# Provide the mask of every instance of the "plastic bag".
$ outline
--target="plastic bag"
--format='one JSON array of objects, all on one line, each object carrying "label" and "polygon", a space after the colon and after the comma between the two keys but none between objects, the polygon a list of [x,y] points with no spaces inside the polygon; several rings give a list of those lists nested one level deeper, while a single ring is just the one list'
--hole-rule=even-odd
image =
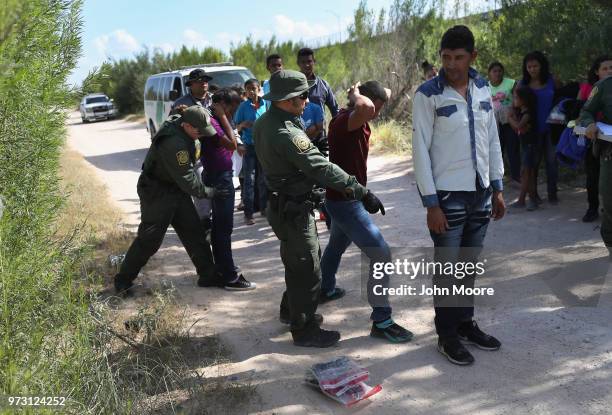
[{"label": "plastic bag", "polygon": [[307,377],[307,382],[314,386],[318,386],[322,392],[326,395],[348,407],[360,401],[370,397],[382,390],[382,386],[378,385],[371,387],[365,383],[369,378],[369,372],[345,356],[343,356],[332,361],[313,365],[311,369],[311,376]]}]

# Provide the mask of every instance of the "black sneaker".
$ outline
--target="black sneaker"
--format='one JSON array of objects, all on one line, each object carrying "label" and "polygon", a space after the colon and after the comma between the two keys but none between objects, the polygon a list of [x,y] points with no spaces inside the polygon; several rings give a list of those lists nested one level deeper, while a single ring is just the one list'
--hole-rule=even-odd
[{"label": "black sneaker", "polygon": [[336,331],[332,331],[321,329],[318,325],[310,323],[308,327],[301,330],[293,330],[292,334],[294,345],[302,347],[311,347],[324,348],[334,346],[340,339],[340,333]]},{"label": "black sneaker", "polygon": [[582,219],[583,222],[588,223],[595,221],[599,216],[598,211],[589,209],[585,214]]},{"label": "black sneaker", "polygon": [[465,348],[457,338],[450,338],[445,340],[439,339],[438,342],[438,351],[442,354],[447,357],[450,362],[459,365],[469,365],[473,363],[474,359],[470,352]]},{"label": "black sneaker", "polygon": [[413,333],[397,324],[391,319],[385,320],[387,321],[377,323],[373,322],[371,331],[370,335],[371,337],[387,339],[389,341],[393,343],[401,343],[410,341],[413,337]]},{"label": "black sneaker", "polygon": [[501,342],[494,337],[482,332],[474,321],[462,324],[457,330],[459,339],[462,343],[474,345],[480,349],[490,351],[498,350],[501,346]]},{"label": "black sneaker", "polygon": [[134,294],[131,288],[133,287],[133,283],[120,277],[119,275],[116,275],[114,279],[114,286],[116,294],[121,297],[130,297]]},{"label": "black sneaker", "polygon": [[250,282],[246,280],[242,274],[240,274],[237,280],[233,282],[228,282],[224,284],[224,289],[232,291],[243,291],[252,290],[256,288],[256,284]]},{"label": "black sneaker", "polygon": [[[279,318],[280,322],[283,324],[290,324],[291,322],[289,314],[281,312]],[[319,325],[323,323],[323,317],[320,313],[315,313],[313,316],[313,321],[317,324]]]},{"label": "black sneaker", "polygon": [[339,299],[345,296],[346,292],[345,290],[339,287],[335,287],[333,292],[331,294],[327,294],[321,293],[320,297],[319,298],[319,304],[325,304],[325,303]]}]

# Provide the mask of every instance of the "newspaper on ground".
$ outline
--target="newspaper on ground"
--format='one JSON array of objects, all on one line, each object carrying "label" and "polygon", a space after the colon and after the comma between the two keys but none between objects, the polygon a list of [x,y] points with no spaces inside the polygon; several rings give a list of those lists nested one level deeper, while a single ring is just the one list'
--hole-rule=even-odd
[{"label": "newspaper on ground", "polygon": [[364,368],[345,356],[339,358],[328,362],[313,365],[306,377],[307,384],[318,388],[327,396],[348,407],[353,405],[376,394],[382,390],[382,386],[378,385],[371,387],[365,383],[369,378],[369,372]]}]

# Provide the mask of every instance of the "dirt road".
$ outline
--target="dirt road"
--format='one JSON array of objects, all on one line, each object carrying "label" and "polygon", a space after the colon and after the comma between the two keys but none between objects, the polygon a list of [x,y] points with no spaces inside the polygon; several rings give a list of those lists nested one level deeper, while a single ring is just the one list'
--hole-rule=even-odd
[{"label": "dirt road", "polygon": [[[338,276],[339,285],[348,289],[347,297],[318,309],[325,317],[325,326],[343,332],[339,346],[324,351],[293,347],[288,329],[278,322],[278,306],[284,286],[283,271],[276,238],[264,218],[257,216],[255,226],[245,226],[240,212],[236,212],[233,238],[234,258],[249,279],[259,284],[255,291],[240,293],[195,287],[195,271],[173,231],[169,232],[163,246],[138,280],[147,285],[162,277],[173,281],[181,298],[196,316],[204,317],[203,324],[217,332],[231,349],[234,363],[223,370],[239,378],[249,378],[256,384],[259,396],[240,412],[271,414],[468,414],[609,414],[612,407],[612,274],[603,258],[606,253],[599,239],[598,222],[584,225],[580,220],[586,206],[586,195],[581,188],[561,188],[559,206],[546,205],[536,212],[510,211],[504,219],[490,225],[486,241],[495,275],[481,283],[496,289],[495,298],[475,312],[480,325],[504,343],[499,352],[472,351],[477,361],[470,368],[451,365],[436,350],[431,299],[393,298],[394,318],[415,332],[415,339],[408,344],[394,345],[369,338],[369,307],[360,295],[360,253],[352,246],[345,254]],[[125,212],[128,225],[138,225],[139,208],[135,185],[150,138],[142,125],[118,120],[82,125],[76,113],[69,120],[69,145],[83,154],[106,184],[119,207]],[[370,159],[370,186],[387,206],[387,215],[375,217],[390,247],[428,247],[432,244],[425,226],[425,216],[414,181],[410,159],[379,157]],[[384,389],[368,403],[348,411],[303,384],[304,373],[310,365],[343,355],[351,356],[369,369],[372,383],[381,383]],[[320,223],[321,247],[326,247],[328,233]],[[516,193],[511,190],[505,193],[508,203]]]}]

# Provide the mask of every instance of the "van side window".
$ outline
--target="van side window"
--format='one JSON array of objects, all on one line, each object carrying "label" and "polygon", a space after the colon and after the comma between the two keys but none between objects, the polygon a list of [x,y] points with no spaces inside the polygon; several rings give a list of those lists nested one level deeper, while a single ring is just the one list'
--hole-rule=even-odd
[{"label": "van side window", "polygon": [[161,88],[163,80],[163,78],[159,77],[155,78],[153,86],[153,100],[161,100],[162,98]]},{"label": "van side window", "polygon": [[145,100],[155,100],[156,98],[156,93],[154,87],[156,79],[152,78],[149,78],[146,83],[145,90]]},{"label": "van side window", "polygon": [[169,101],[169,92],[172,82],[172,77],[165,77],[164,79],[163,77],[162,92],[162,100],[166,102]]},{"label": "van side window", "polygon": [[147,78],[147,82],[145,85],[145,94],[144,92],[145,97],[145,101],[150,101],[151,99],[151,86],[153,85],[153,81],[150,77],[148,80]]},{"label": "van side window", "polygon": [[183,94],[181,82],[181,80],[179,77],[175,77],[174,80],[173,85],[171,89],[178,91],[178,97],[181,97]]}]

